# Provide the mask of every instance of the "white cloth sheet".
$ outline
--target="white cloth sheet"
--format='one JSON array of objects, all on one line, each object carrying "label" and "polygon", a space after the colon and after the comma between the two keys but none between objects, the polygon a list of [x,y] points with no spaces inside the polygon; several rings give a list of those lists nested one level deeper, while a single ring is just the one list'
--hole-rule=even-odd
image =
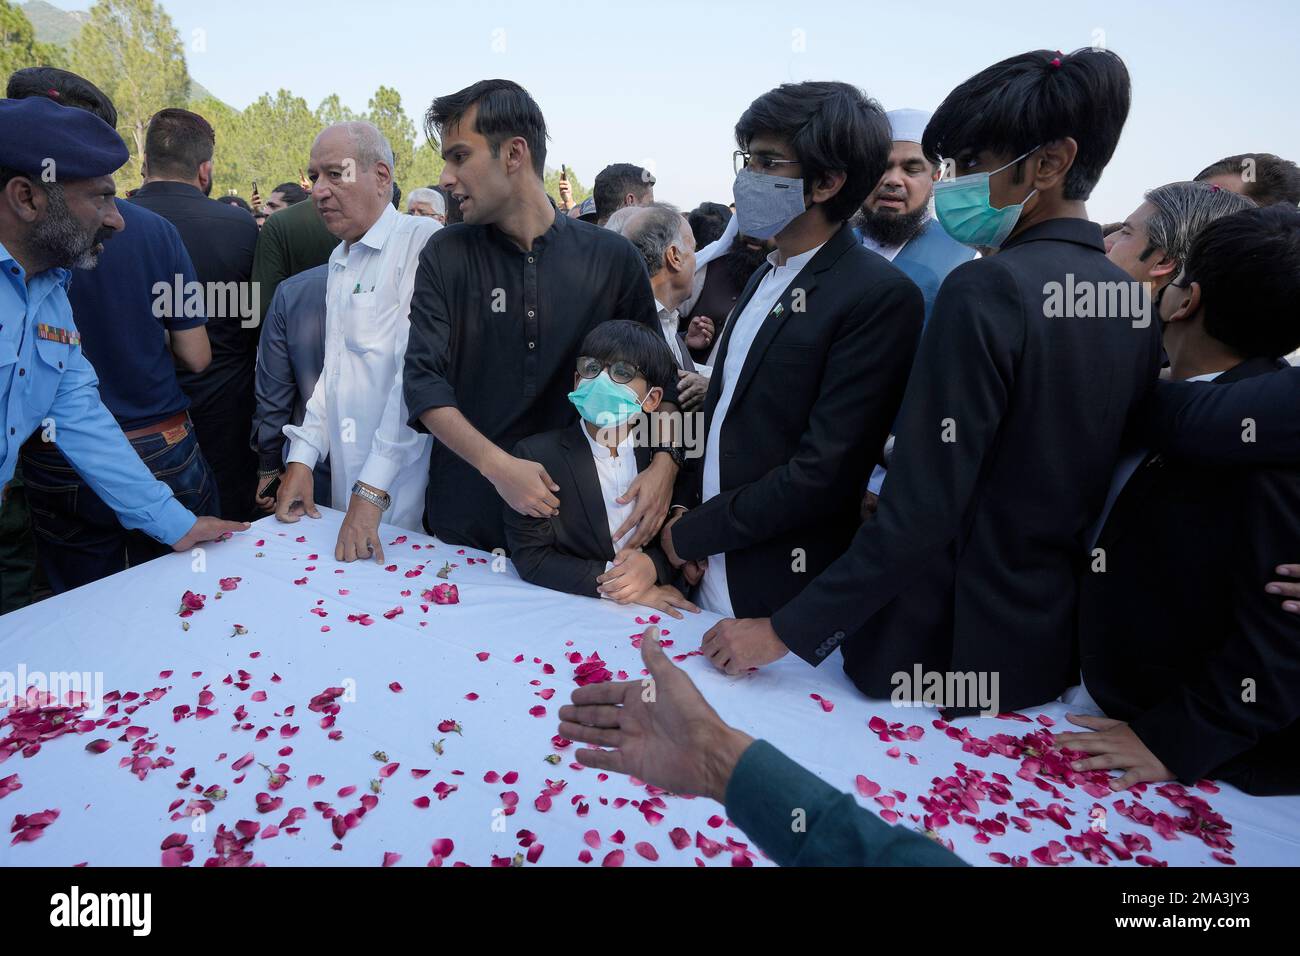
[{"label": "white cloth sheet", "polygon": [[[751,842],[721,818],[725,811],[712,801],[664,796],[661,821],[652,825],[630,801],[645,801],[648,792],[628,779],[570,766],[575,745],[556,751],[557,710],[576,686],[568,655],[598,653],[611,670],[640,674],[639,654],[631,644],[649,610],[547,591],[521,582],[508,562],[460,549],[385,526],[386,564],[337,564],[331,556],[342,515],[322,508],[323,518],[285,525],[266,517],[247,532],[194,554],[169,556],[0,618],[0,674],[101,671],[104,691],[164,694],[134,699],[130,719],[173,765],[149,770],[143,780],[118,763],[134,745],[105,726],[47,741],[30,759],[17,753],[0,765],[0,779],[18,773],[22,787],[0,798],[5,820],[50,808],[62,811],[37,840],[13,846],[0,839],[0,865],[159,865],[167,835],[186,834],[197,866],[210,857],[219,824],[280,825],[294,806],[305,810],[297,833],[254,838],[246,847],[266,865],[380,865],[386,852],[402,854],[398,865],[426,865],[435,839],[450,838],[455,850],[443,861],[485,865],[523,850],[517,832],[528,829],[544,847],[536,865],[580,865],[579,853],[590,849],[593,867],[620,848],[626,865],[652,865],[634,847],[650,843],[661,865],[732,865],[729,850],[707,858],[694,844],[697,831],[710,840]],[[963,753],[958,743],[932,727],[933,710],[897,708],[859,696],[833,658],[816,670],[791,657],[746,678],[727,678],[695,655],[682,664],[724,719],[777,746],[835,786],[852,794],[859,774],[907,797],[896,805],[907,827],[934,778],[953,775],[955,763],[1006,775],[1017,800],[1033,797],[1046,807],[1050,796],[1016,775],[1019,761]],[[1300,798],[1250,798],[1226,786],[1206,800],[1231,823],[1238,864],[1300,863]],[[978,845],[972,827],[952,824],[939,831],[965,859],[990,866],[989,851],[1018,855],[1087,828],[1093,797],[1068,790],[1071,832],[1046,819]],[[1205,844],[1184,834],[1174,842],[1110,812],[1110,833],[1140,832],[1152,840],[1152,855],[1173,865],[1220,867]],[[175,785],[192,766],[194,785],[228,790],[205,817],[170,819],[172,801],[199,796]],[[358,807],[372,780],[382,780],[378,802],[341,841],[312,803],[323,800],[343,813]],[[702,612],[681,622],[663,618],[673,655],[693,650],[716,616]],[[346,688],[331,740],[308,705],[314,695],[337,685]],[[925,729],[920,740],[882,742],[866,726],[873,716]],[[1040,726],[989,717],[958,721],[978,736],[1026,733]],[[460,603],[420,609],[422,589],[456,583]],[[184,631],[177,607],[186,589],[208,595]],[[211,690],[213,716],[174,719],[177,706],[194,713],[204,688]],[[566,782],[545,812],[534,804],[549,780]],[[269,790],[267,770],[284,762],[290,779],[280,790]],[[1180,812],[1150,788],[1141,800],[1155,811]],[[285,798],[274,812],[258,813],[257,793]],[[1055,703],[1036,710],[1063,724],[1066,705]],[[678,851],[669,834],[683,827],[693,844]],[[519,774],[514,783],[484,781],[489,772]],[[515,814],[501,815],[507,791],[518,795]],[[231,729],[241,705],[253,729]],[[220,578],[242,578],[217,600]],[[104,754],[85,750],[95,738],[110,741]],[[434,793],[439,782],[459,787],[443,800]],[[251,752],[242,783],[232,765]],[[435,576],[445,561],[457,564],[446,581]],[[461,733],[437,730],[446,718],[459,722]],[[401,765],[388,778],[380,777],[386,762]],[[880,813],[878,802],[858,797],[863,806]],[[1004,809],[983,803],[981,817]],[[364,612],[373,624],[346,620]],[[583,840],[594,829],[599,849]],[[832,701],[828,712],[810,694]],[[1075,852],[1073,866],[1092,866]]]}]

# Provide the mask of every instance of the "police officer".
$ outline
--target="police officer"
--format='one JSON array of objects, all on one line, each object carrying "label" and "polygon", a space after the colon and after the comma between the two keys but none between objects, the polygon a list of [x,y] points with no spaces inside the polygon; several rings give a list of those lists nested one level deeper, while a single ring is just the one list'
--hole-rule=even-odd
[{"label": "police officer", "polygon": [[137,528],[180,552],[229,532],[247,529],[249,524],[196,516],[174,499],[170,489],[150,474],[99,397],[95,372],[83,354],[67,296],[71,267],[93,268],[104,242],[124,225],[115,205],[112,173],[126,162],[129,152],[116,132],[95,115],[42,98],[0,100],[0,423],[0,486],[12,478],[22,442],[37,430],[54,442],[93,489],[116,512],[124,527]]}]

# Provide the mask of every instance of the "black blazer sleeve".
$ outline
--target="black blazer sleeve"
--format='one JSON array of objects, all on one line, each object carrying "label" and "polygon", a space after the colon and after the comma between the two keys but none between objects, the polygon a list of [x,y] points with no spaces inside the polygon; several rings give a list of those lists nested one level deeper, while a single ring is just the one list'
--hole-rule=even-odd
[{"label": "black blazer sleeve", "polygon": [[1263,463],[1300,462],[1300,367],[1225,384],[1161,382],[1139,409],[1134,430],[1146,447],[1203,463]]},{"label": "black blazer sleeve", "polygon": [[832,493],[845,480],[859,485],[866,476],[846,474],[846,459],[865,442],[869,448],[882,448],[898,409],[924,319],[924,302],[919,289],[909,280],[901,277],[880,287],[847,315],[826,348],[820,392],[810,411],[808,425],[792,458],[755,481],[724,491],[686,513],[672,530],[675,551],[685,559],[701,559],[708,555],[737,550],[826,518],[827,507],[841,497]]},{"label": "black blazer sleeve", "polygon": [[1300,470],[1259,470],[1243,479],[1231,505],[1245,509],[1245,519],[1234,547],[1234,576],[1231,582],[1235,603],[1233,628],[1219,651],[1173,694],[1129,724],[1156,756],[1184,783],[1193,783],[1257,744],[1262,736],[1285,729],[1300,720],[1300,617],[1282,610],[1276,598],[1264,592],[1276,565],[1300,552]]},{"label": "black blazer sleeve", "polygon": [[[835,647],[893,599],[927,563],[958,535],[986,454],[994,441],[1012,389],[1025,333],[1025,307],[1014,279],[995,257],[961,265],[946,278],[923,336],[903,400],[887,495],[882,495],[875,517],[858,530],[849,549],[772,618],[771,624],[785,645],[814,667]],[[884,434],[871,448],[883,445]]]},{"label": "black blazer sleeve", "polygon": [[[520,514],[508,505],[504,505],[504,519],[507,542],[511,558],[521,577],[527,582],[554,590],[591,597],[600,597],[595,579],[606,571],[606,561],[597,559],[587,559],[566,553],[556,547],[555,524],[563,518],[537,518]],[[527,438],[515,445],[513,454],[522,459],[541,461]]]}]

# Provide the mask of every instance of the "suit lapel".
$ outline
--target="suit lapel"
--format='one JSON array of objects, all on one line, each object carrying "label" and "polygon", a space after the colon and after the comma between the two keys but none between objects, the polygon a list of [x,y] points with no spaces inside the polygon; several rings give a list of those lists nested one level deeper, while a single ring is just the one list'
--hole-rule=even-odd
[{"label": "suit lapel", "polygon": [[764,261],[761,267],[755,270],[730,314],[723,332],[709,385],[706,391],[704,406],[704,429],[703,434],[707,435],[713,414],[719,399],[723,376],[719,373],[725,364],[736,321],[745,309],[762,279],[773,268],[769,262]]},{"label": "suit lapel", "polygon": [[821,274],[833,266],[845,252],[858,243],[849,225],[843,224],[793,279],[765,318],[746,356],[731,402],[737,404],[756,373],[765,353],[794,309],[793,301],[796,294],[801,294],[803,311],[807,311]]},{"label": "suit lapel", "polygon": [[[599,547],[607,560],[612,560],[614,556],[613,546],[604,499],[591,449],[585,436],[574,429],[560,439],[565,451],[565,459],[573,480],[572,485],[577,491],[589,528],[590,540]],[[580,421],[576,429],[584,429]]]}]

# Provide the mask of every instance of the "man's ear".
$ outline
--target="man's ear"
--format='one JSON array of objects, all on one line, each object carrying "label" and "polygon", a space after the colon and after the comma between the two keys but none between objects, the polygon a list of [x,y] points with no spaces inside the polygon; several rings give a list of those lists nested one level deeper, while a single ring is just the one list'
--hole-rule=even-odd
[{"label": "man's ear", "polygon": [[1048,191],[1061,184],[1076,158],[1078,149],[1077,143],[1071,136],[1045,144],[1038,154],[1029,160],[1033,187],[1040,192]]},{"label": "man's ear", "polygon": [[656,386],[648,390],[646,398],[642,403],[642,410],[648,413],[654,412],[662,402],[664,393],[662,388]]},{"label": "man's ear", "polygon": [[375,164],[374,168],[376,179],[380,187],[382,192],[386,190],[389,196],[389,200],[391,203],[392,169],[387,164],[381,161]]},{"label": "man's ear", "polygon": [[213,163],[211,159],[200,164],[198,171],[198,177],[202,188],[206,188],[208,184],[212,181]]},{"label": "man's ear", "polygon": [[32,223],[39,219],[46,205],[45,197],[37,197],[38,190],[34,187],[30,179],[24,176],[19,176],[10,180],[5,186],[3,192],[4,205],[23,223]]},{"label": "man's ear", "polygon": [[505,152],[507,174],[513,174],[530,165],[531,161],[528,152],[527,141],[522,137],[513,137],[509,142]]},{"label": "man's ear", "polygon": [[1178,264],[1175,260],[1168,258],[1161,258],[1151,269],[1151,276],[1154,278],[1162,278],[1171,274],[1176,275],[1178,268]]},{"label": "man's ear", "polygon": [[820,176],[813,187],[810,197],[812,202],[824,203],[831,199],[840,191],[847,179],[847,174],[843,171],[827,171]]},{"label": "man's ear", "polygon": [[665,257],[666,265],[674,272],[682,270],[684,258],[680,249],[674,244],[670,244],[665,253]]},{"label": "man's ear", "polygon": [[1188,289],[1188,296],[1178,308],[1166,321],[1170,323],[1189,321],[1199,312],[1201,302],[1201,289],[1198,282],[1192,282]]}]

